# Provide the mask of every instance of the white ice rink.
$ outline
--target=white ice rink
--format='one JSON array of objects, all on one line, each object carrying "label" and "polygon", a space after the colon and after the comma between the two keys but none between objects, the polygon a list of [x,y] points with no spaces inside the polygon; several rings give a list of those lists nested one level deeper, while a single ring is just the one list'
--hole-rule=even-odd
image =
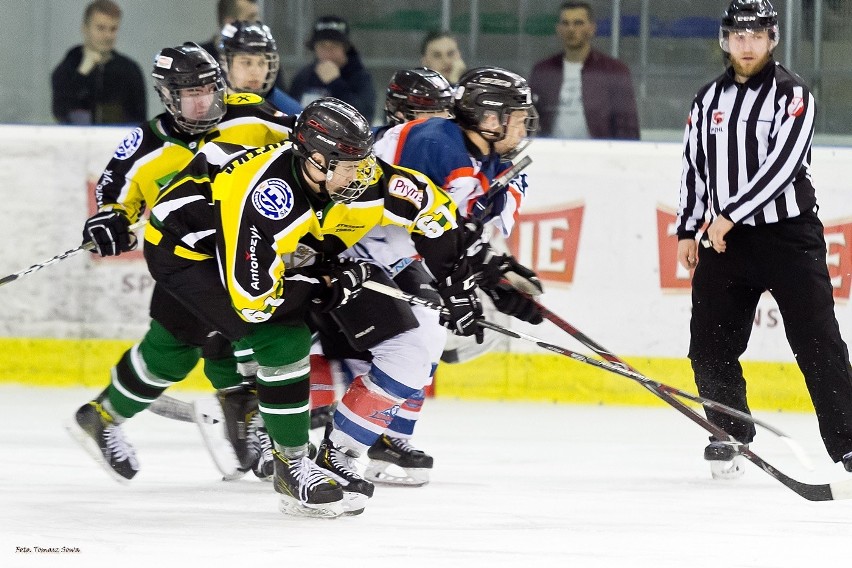
[{"label": "white ice rink", "polygon": [[[432,483],[420,489],[378,488],[363,515],[332,520],[295,519],[279,514],[272,486],[249,477],[237,482],[222,482],[203,448],[195,426],[142,413],[124,427],[136,447],[142,470],[127,487],[116,483],[71,440],[62,425],[96,391],[32,389],[0,386],[0,567],[44,566],[189,567],[393,566],[402,568],[426,566],[684,568],[846,566],[852,551],[852,501],[810,503],[748,463],[745,478],[731,482],[713,481],[701,456],[706,437],[703,431],[671,408],[627,408],[534,404],[466,402],[440,399],[428,400],[415,442],[437,458]],[[806,472],[783,445],[766,432],[760,432],[754,450],[787,474],[808,482],[836,481],[848,475],[826,457],[812,415],[761,413],[761,417],[796,437],[817,464],[816,472]],[[78,553],[17,552],[18,547],[77,547]]]}]

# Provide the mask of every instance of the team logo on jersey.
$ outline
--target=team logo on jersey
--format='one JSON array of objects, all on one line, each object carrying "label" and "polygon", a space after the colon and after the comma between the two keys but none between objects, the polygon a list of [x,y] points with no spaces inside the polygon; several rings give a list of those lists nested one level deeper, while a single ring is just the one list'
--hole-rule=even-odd
[{"label": "team logo on jersey", "polygon": [[794,97],[788,105],[787,112],[790,117],[797,117],[801,116],[804,111],[804,100],[800,97]]},{"label": "team logo on jersey", "polygon": [[119,145],[114,154],[115,159],[124,160],[132,156],[141,145],[143,138],[143,132],[141,128],[137,127],[126,136]]},{"label": "team logo on jersey", "polygon": [[282,179],[278,178],[270,178],[263,181],[254,188],[251,198],[252,203],[256,210],[263,216],[273,220],[280,220],[287,216],[293,208],[294,200],[293,192],[289,185]]},{"label": "team logo on jersey", "polygon": [[423,192],[414,182],[407,178],[394,175],[388,183],[389,193],[391,195],[405,200],[415,205],[418,209],[421,208],[423,199]]}]

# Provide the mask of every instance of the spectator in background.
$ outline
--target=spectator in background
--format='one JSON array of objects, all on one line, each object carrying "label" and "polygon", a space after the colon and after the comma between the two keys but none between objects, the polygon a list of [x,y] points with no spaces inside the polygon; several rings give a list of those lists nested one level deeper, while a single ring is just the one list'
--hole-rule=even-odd
[{"label": "spectator in background", "polygon": [[96,0],[86,7],[82,24],[83,44],[73,47],[52,73],[52,112],[57,121],[64,124],[127,124],[143,122],[146,117],[146,91],[141,69],[134,61],[114,50],[122,13],[119,7],[112,0]]},{"label": "spectator in background", "polygon": [[563,45],[563,51],[535,64],[530,76],[530,85],[537,98],[536,106],[541,116],[541,135],[572,139],[639,139],[640,135],[636,102],[629,69],[623,63],[592,48],[591,41],[595,37],[596,27],[593,9],[589,3],[581,1],[567,1],[562,4],[556,31]]},{"label": "spectator in background", "polygon": [[305,46],[314,52],[314,61],[297,72],[290,89],[290,95],[304,107],[313,101],[323,97],[330,96],[343,100],[356,108],[369,122],[373,121],[376,95],[371,76],[361,61],[360,57],[349,38],[349,25],[345,20],[337,16],[322,16],[315,22],[312,35]]},{"label": "spectator in background", "polygon": [[211,54],[215,60],[220,61],[220,55],[218,51],[218,47],[220,39],[220,32],[226,24],[232,23],[236,21],[254,21],[259,20],[259,10],[257,0],[218,0],[217,5],[217,20],[218,24],[217,31],[209,41],[201,44],[201,47]]},{"label": "spectator in background", "polygon": [[461,56],[455,37],[448,32],[431,31],[424,39],[421,45],[421,64],[426,67],[437,71],[454,86],[466,69],[466,65]]}]

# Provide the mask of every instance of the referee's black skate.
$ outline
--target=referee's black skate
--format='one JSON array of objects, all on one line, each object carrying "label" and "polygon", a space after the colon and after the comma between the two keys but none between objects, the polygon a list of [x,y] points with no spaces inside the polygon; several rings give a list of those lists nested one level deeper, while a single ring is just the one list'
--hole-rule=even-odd
[{"label": "referee's black skate", "polygon": [[276,492],[280,494],[279,508],[283,513],[296,516],[327,518],[334,518],[343,514],[343,490],[340,484],[327,476],[326,472],[308,457],[307,447],[289,457],[277,449],[272,450],[274,469],[274,487]]},{"label": "referee's black skate", "polygon": [[372,497],[374,490],[374,485],[359,474],[355,463],[356,457],[337,447],[328,439],[333,427],[333,423],[327,423],[325,432],[325,436],[318,449],[316,459],[317,465],[330,477],[338,482],[343,487],[344,495],[344,513],[348,515],[356,515],[363,512],[368,499]]},{"label": "referee's black skate", "polygon": [[719,441],[713,441],[704,449],[704,459],[710,463],[712,477],[715,479],[724,479],[728,480],[740,478],[744,473],[745,459],[741,453],[741,447],[748,447],[739,443]]},{"label": "referee's black skate", "polygon": [[391,485],[416,487],[424,485],[429,482],[430,473],[434,462],[433,457],[411,445],[408,440],[383,434],[369,449],[367,453],[370,462],[365,473],[366,478],[376,483]]},{"label": "referee's black skate", "polygon": [[136,456],[135,450],[125,438],[119,423],[124,420],[111,414],[103,407],[103,402],[106,397],[106,390],[98,398],[89,402],[78,409],[73,420],[67,426],[68,431],[77,442],[115,479],[120,482],[126,482],[133,478],[139,470],[139,466]]}]

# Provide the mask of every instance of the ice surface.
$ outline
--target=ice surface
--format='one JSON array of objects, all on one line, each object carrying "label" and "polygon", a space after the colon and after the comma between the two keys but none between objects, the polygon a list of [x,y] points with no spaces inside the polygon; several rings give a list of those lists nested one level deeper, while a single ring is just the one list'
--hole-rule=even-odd
[{"label": "ice surface", "polygon": [[[75,444],[62,427],[77,408],[97,392],[90,389],[35,389],[0,386],[0,567],[37,566],[192,567],[293,566],[519,566],[628,567],[632,568],[840,566],[848,561],[852,532],[852,501],[810,503],[748,463],[745,478],[731,482],[713,481],[701,453],[707,439],[703,431],[671,408],[633,408],[427,400],[415,442],[437,458],[431,484],[421,488],[379,488],[362,516],[329,520],[295,519],[279,514],[272,486],[249,477],[237,482],[221,482],[194,426],[143,413],[127,423],[124,430],[136,447],[142,470],[128,486],[117,484]],[[812,415],[762,413],[761,417],[796,437],[817,465],[816,472],[805,472],[781,442],[762,431],[752,448],[785,473],[807,482],[837,481],[849,475],[827,458]],[[16,547],[79,547],[80,553],[18,553]],[[192,399],[195,394],[177,393],[177,398]]]}]

